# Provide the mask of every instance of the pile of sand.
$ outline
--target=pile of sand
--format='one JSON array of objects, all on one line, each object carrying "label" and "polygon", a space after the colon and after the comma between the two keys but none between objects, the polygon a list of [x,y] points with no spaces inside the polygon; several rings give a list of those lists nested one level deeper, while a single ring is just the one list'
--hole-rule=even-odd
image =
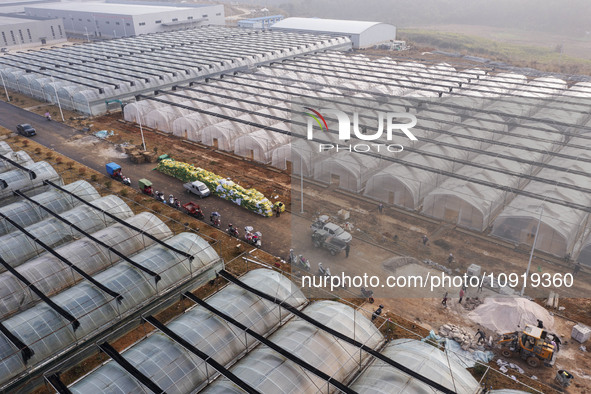
[{"label": "pile of sand", "polygon": [[554,327],[554,319],[545,308],[535,303],[524,298],[512,297],[506,298],[487,298],[482,305],[479,306],[467,315],[470,319],[486,328],[498,333],[504,333],[516,331],[524,328],[526,324],[537,326],[537,319],[542,320],[545,329],[552,331]]}]

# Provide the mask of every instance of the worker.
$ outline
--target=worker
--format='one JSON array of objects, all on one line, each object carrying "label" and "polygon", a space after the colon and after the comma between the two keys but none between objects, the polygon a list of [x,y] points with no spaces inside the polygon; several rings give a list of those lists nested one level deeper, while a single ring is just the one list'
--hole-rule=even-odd
[{"label": "worker", "polygon": [[479,327],[475,336],[476,338],[477,336],[477,344],[479,345],[485,341],[486,335],[483,330],[482,331]]},{"label": "worker", "polygon": [[379,213],[382,214],[383,212],[383,204],[380,202],[378,206]]},{"label": "worker", "polygon": [[351,244],[347,243],[345,249],[346,258],[350,257],[349,256],[350,249],[350,245]]},{"label": "worker", "polygon": [[541,329],[545,328],[543,326],[543,321],[539,319],[537,319],[537,327]]},{"label": "worker", "polygon": [[561,341],[558,335],[557,334],[553,334],[553,342],[555,345],[556,352],[558,352],[560,349]]},{"label": "worker", "polygon": [[429,240],[427,236],[428,235],[423,235],[422,239],[423,245],[427,245]]},{"label": "worker", "polygon": [[442,305],[445,307],[447,307],[448,292],[446,292],[442,300]]},{"label": "worker", "polygon": [[465,293],[464,288],[462,288],[461,290],[460,288],[459,297],[459,303],[461,304],[462,301]]},{"label": "worker", "polygon": [[449,265],[450,264],[453,262],[454,258],[452,253],[450,253],[447,260]]},{"label": "worker", "polygon": [[577,263],[574,268],[572,273],[573,277],[577,275],[581,269],[580,263],[577,262]]}]

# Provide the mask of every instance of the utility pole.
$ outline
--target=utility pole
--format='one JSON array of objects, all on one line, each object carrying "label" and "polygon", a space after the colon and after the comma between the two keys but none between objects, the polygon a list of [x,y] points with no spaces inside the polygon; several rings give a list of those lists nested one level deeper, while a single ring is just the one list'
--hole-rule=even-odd
[{"label": "utility pole", "polygon": [[5,82],[3,78],[3,73],[4,72],[0,71],[0,76],[5,92],[7,100],[7,102],[10,102],[10,98],[8,93],[7,90]]},{"label": "utility pole", "polygon": [[533,243],[528,263],[522,288],[519,296],[523,296],[524,294],[527,278],[529,278],[529,273],[537,240],[542,217],[544,209],[542,205],[540,208],[540,214]]},{"label": "utility pole", "polygon": [[142,140],[143,150],[146,151],[146,147],[144,137],[142,125],[141,121],[141,117],[138,105],[137,98],[135,98],[136,109],[137,117],[140,129],[141,136]]},{"label": "utility pole", "polygon": [[55,84],[55,81],[53,76],[50,78],[52,79],[52,83],[56,97],[57,102],[61,117],[63,122],[65,121],[59,98]]}]

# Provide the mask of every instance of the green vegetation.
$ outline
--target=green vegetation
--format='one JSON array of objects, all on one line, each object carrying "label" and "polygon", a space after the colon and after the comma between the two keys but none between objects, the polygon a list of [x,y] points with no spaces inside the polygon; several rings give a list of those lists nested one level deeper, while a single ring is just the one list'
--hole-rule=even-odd
[{"label": "green vegetation", "polygon": [[400,29],[398,33],[401,40],[405,40],[412,45],[432,47],[441,50],[476,56],[481,56],[491,60],[506,62],[517,66],[530,67],[545,71],[569,74],[591,74],[591,60],[576,58],[561,53],[560,45],[553,49],[549,49],[537,46],[530,46],[504,43],[484,38],[455,33],[418,29]]}]

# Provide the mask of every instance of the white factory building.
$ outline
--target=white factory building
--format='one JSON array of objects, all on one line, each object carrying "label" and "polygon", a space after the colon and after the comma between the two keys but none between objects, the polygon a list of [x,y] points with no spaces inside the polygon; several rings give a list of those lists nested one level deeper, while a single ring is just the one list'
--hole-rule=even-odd
[{"label": "white factory building", "polygon": [[225,25],[224,9],[222,5],[209,5],[185,7],[161,6],[89,2],[79,3],[50,3],[24,7],[26,15],[39,17],[61,18],[67,33],[105,38],[135,36],[145,34],[169,31],[208,25]]},{"label": "white factory building", "polygon": [[66,41],[66,35],[63,24],[61,19],[57,18],[49,19],[44,18],[26,17],[9,14],[0,14],[0,48],[12,49],[10,48],[18,49],[41,45],[58,43]]},{"label": "white factory building", "polygon": [[385,23],[361,21],[308,18],[291,17],[280,21],[271,26],[271,30],[284,30],[318,34],[332,34],[342,36],[348,36],[351,40],[353,44],[353,48],[365,48],[387,42],[396,40],[396,27]]}]

